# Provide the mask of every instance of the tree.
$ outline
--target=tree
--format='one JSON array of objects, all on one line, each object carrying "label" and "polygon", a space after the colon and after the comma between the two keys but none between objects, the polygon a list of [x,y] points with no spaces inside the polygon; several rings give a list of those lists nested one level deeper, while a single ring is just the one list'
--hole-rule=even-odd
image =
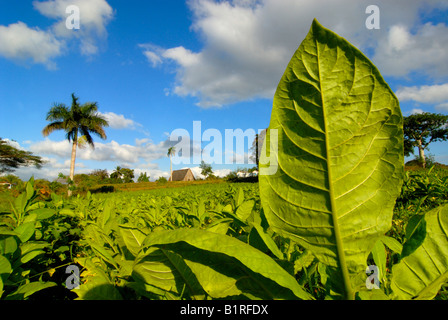
[{"label": "tree", "polygon": [[139,178],[138,176],[137,182],[149,182],[149,178],[150,178],[145,171],[144,173],[140,173]]},{"label": "tree", "polygon": [[106,181],[109,177],[109,175],[107,169],[94,169],[89,175],[93,176],[94,177],[100,182]]},{"label": "tree", "polygon": [[172,181],[172,161],[171,157],[175,154],[175,147],[170,147],[168,150],[167,156],[170,158],[170,181]]},{"label": "tree", "polygon": [[267,129],[265,129],[260,132],[260,134],[256,134],[254,140],[250,149],[252,151],[252,155],[250,157],[251,160],[255,162],[258,171],[259,163],[259,161],[263,144],[266,134]]},{"label": "tree", "polygon": [[132,169],[126,168],[122,168],[123,180],[124,183],[133,183],[134,181],[134,170]]},{"label": "tree", "polygon": [[110,178],[119,181],[117,182],[122,182],[122,178],[123,174],[122,169],[120,166],[117,166],[114,171],[115,172],[111,173]]},{"label": "tree", "polygon": [[414,148],[417,147],[419,152],[419,159],[424,167],[426,167],[425,151],[432,142],[448,140],[448,115],[436,114],[426,112],[421,114],[414,114],[404,118],[404,143],[405,155],[408,156],[412,153]]},{"label": "tree", "polygon": [[118,165],[115,169],[115,170],[110,176],[110,178],[115,180],[116,182],[121,183],[132,183],[134,178],[134,170],[127,168],[123,168],[119,166]]},{"label": "tree", "polygon": [[202,168],[201,174],[207,177],[213,174],[212,167],[211,165],[206,163],[202,160],[200,166],[201,170]]},{"label": "tree", "polygon": [[13,146],[6,140],[0,139],[0,174],[7,172],[12,172],[22,166],[27,166],[34,165],[39,169],[45,162],[38,156],[33,155],[31,152],[18,149]]},{"label": "tree", "polygon": [[[87,144],[94,148],[94,142],[91,134],[94,134],[103,139],[107,138],[103,127],[108,127],[108,122],[101,116],[97,113],[98,107],[96,102],[92,103],[90,102],[80,105],[76,96],[72,93],[72,103],[70,108],[61,103],[54,105],[47,114],[46,120],[51,122],[42,131],[43,135],[46,136],[57,130],[64,130],[66,133],[66,137],[72,144],[71,162],[70,171],[70,179],[73,180],[74,176],[75,163],[78,140],[82,136]],[[71,194],[71,190],[68,191],[69,197]]]}]

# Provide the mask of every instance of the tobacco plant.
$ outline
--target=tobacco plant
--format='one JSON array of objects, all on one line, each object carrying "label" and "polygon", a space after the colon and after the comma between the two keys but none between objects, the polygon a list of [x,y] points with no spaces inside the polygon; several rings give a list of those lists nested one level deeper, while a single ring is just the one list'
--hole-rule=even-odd
[{"label": "tobacco plant", "polygon": [[[326,265],[332,291],[342,299],[367,298],[372,297],[372,291],[366,291],[366,275],[367,259],[371,253],[383,273],[379,277],[386,281],[384,262],[386,260],[384,243],[396,248],[398,244],[383,236],[391,227],[395,201],[400,194],[403,178],[403,121],[398,100],[371,61],[347,41],[323,27],[314,19],[310,32],[295,53],[284,74],[276,91],[271,119],[261,158],[260,195],[267,220],[274,231],[283,236],[292,239],[311,252],[316,259]],[[418,298],[434,297],[447,278],[448,270],[446,245],[448,226],[448,207],[442,207],[421,217],[417,241],[411,236],[404,246],[407,255],[401,253],[400,262],[393,267],[390,297],[386,295],[386,291],[375,291],[375,297]],[[432,237],[436,238],[427,244]],[[422,252],[427,252],[426,258]]]}]

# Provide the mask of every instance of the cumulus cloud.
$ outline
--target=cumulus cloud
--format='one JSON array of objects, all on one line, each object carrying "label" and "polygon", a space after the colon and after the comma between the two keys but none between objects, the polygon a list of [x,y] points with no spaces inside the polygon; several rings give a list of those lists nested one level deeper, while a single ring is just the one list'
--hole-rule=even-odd
[{"label": "cumulus cloud", "polygon": [[[67,38],[75,38],[79,39],[79,44],[80,50],[83,55],[91,55],[98,52],[97,41],[102,39],[107,36],[106,26],[113,19],[113,8],[104,0],[48,0],[43,2],[37,1],[33,1],[33,7],[46,17],[58,20],[53,26],[52,30],[56,36]],[[69,15],[65,10],[70,6],[75,6],[79,8],[80,18],[80,29],[75,31],[66,27],[66,20]]]},{"label": "cumulus cloud", "polygon": [[420,114],[424,113],[425,111],[423,109],[419,108],[414,108],[409,112],[407,112],[407,115]]},{"label": "cumulus cloud", "polygon": [[[219,169],[215,170],[212,170],[214,175],[217,177],[224,177],[229,174],[232,170],[228,169]],[[205,176],[201,174],[202,169],[198,166],[199,167],[194,167],[190,168],[192,172],[196,179],[203,179],[207,178]],[[187,169],[187,167],[183,168],[181,169]]]},{"label": "cumulus cloud", "polygon": [[403,87],[398,89],[396,93],[397,97],[402,101],[407,101],[411,100],[424,103],[440,103],[448,100],[448,83],[440,85],[428,85],[407,87]]},{"label": "cumulus cloud", "polygon": [[[125,144],[121,144],[113,140],[107,143],[95,142],[95,148],[88,147],[84,148],[78,148],[77,153],[77,159],[96,161],[100,162],[105,161],[130,164],[138,164],[140,161],[149,162],[166,157],[167,148],[172,144],[168,139],[156,144],[148,139],[137,139],[135,145]],[[71,143],[66,140],[56,141],[46,138],[45,140],[30,144],[29,148],[33,153],[46,156],[54,156],[67,159],[71,157]]]},{"label": "cumulus cloud", "polygon": [[448,110],[448,83],[438,85],[429,85],[406,87],[402,87],[397,90],[396,95],[400,101],[413,101],[421,103],[430,104],[435,104],[435,108],[443,111]]},{"label": "cumulus cloud", "polygon": [[113,112],[109,112],[103,113],[99,112],[99,114],[105,118],[108,122],[109,123],[109,127],[115,129],[135,129],[138,127],[142,127],[142,125],[138,123],[133,120],[125,118],[125,116],[120,114],[120,115],[117,114]]},{"label": "cumulus cloud", "polygon": [[19,22],[5,26],[0,26],[0,55],[8,59],[27,61],[30,60],[34,63],[39,64],[43,64],[50,68],[54,68],[55,65],[52,61],[53,58],[58,56],[63,52],[64,43],[56,38],[51,32],[41,30],[38,28],[30,28],[24,23],[19,21]]},{"label": "cumulus cloud", "polygon": [[[98,42],[103,41],[107,35],[106,27],[113,17],[113,10],[105,0],[49,0],[47,1],[33,1],[34,8],[46,17],[57,20],[48,30],[42,30],[37,27],[31,27],[21,21],[5,26],[0,25],[0,56],[11,60],[31,62],[35,64],[42,64],[51,69],[56,68],[55,58],[65,53],[73,38],[77,41],[81,54],[89,56],[98,52]],[[79,30],[68,29],[66,26],[66,21],[69,16],[65,9],[71,5],[78,7],[81,21]]]},{"label": "cumulus cloud", "polygon": [[415,72],[431,77],[438,78],[446,75],[448,71],[448,65],[446,62],[446,53],[448,50],[448,25],[441,23],[434,25],[431,23],[427,23],[422,26],[419,26],[415,32],[411,32],[411,26],[407,26],[398,24],[391,27],[388,33],[379,44],[374,55],[373,60],[378,66],[384,75],[396,76],[400,77],[409,75],[410,73]]},{"label": "cumulus cloud", "polygon": [[[94,169],[99,169],[94,163],[99,163],[101,167],[107,166],[112,164],[135,169],[137,178],[140,172],[146,172],[153,178],[157,178],[160,176],[169,177],[169,173],[159,170],[158,164],[153,161],[166,158],[166,152],[173,142],[166,140],[156,143],[146,138],[144,139],[136,139],[134,145],[128,144],[123,144],[113,141],[107,143],[95,142],[95,148],[87,147],[77,149],[76,165],[76,169],[75,173],[89,173]],[[41,156],[46,162],[41,169],[30,167],[19,168],[15,173],[23,180],[27,180],[33,175],[37,178],[42,178],[50,180],[56,179],[59,172],[69,174],[71,158],[71,143],[66,140],[56,141],[46,138],[45,140],[36,142],[28,141],[28,145],[27,149],[37,155]],[[18,148],[22,149],[19,143],[8,139],[8,143]]]},{"label": "cumulus cloud", "polygon": [[[416,68],[429,68],[428,72],[446,72],[432,68],[441,60],[441,54],[446,52],[446,44],[440,44],[436,37],[448,35],[444,25],[418,25],[420,10],[424,9],[429,11],[444,5],[438,0],[408,1],[402,0],[392,1],[380,0],[376,2],[381,11],[381,29],[373,31],[365,27],[367,2],[344,0],[338,1],[324,0],[320,1],[310,0],[233,0],[225,1],[203,0],[191,0],[187,2],[193,14],[192,30],[198,34],[204,43],[202,50],[195,52],[181,45],[173,48],[161,48],[154,44],[145,44],[141,46],[150,64],[154,66],[170,62],[177,66],[176,79],[171,91],[177,95],[196,97],[200,107],[215,107],[256,98],[272,98],[279,80],[290,58],[309,30],[312,20],[315,16],[324,26],[333,30],[360,48],[374,53],[380,42],[388,42],[379,48],[374,58],[379,63],[387,67],[386,73],[398,75],[412,71],[412,66],[403,67],[405,62],[397,60],[405,53],[405,61],[435,55],[435,60],[427,59],[417,64]],[[415,27],[417,34],[410,33],[408,27]],[[397,65],[389,66],[391,60],[399,61]],[[427,48],[431,51],[426,55],[422,49]],[[418,49],[416,53],[411,53],[412,49]],[[420,39],[426,44],[419,44]]]}]

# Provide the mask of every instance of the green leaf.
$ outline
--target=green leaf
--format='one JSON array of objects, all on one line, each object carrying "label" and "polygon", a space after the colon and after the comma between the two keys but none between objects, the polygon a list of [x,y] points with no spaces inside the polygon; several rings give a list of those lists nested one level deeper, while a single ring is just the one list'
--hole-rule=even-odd
[{"label": "green leaf", "polygon": [[0,237],[0,254],[6,256],[12,255],[18,249],[18,245],[15,237],[13,236],[9,236],[7,237]]},{"label": "green leaf", "polygon": [[98,221],[97,221],[99,226],[104,229],[105,226],[109,220],[111,216],[111,211],[113,207],[113,205],[110,201],[106,200],[106,201],[103,205],[103,212],[98,219]]},{"label": "green leaf", "polygon": [[181,256],[194,273],[204,290],[212,297],[221,298],[241,294],[269,299],[295,298],[306,299],[312,299],[312,296],[305,292],[303,288],[299,286],[295,278],[278,265],[273,259],[251,246],[232,237],[198,229],[177,229],[152,233],[145,239],[144,247],[159,246],[172,251]]},{"label": "green leaf", "polygon": [[19,216],[21,216],[24,212],[28,201],[27,199],[27,195],[24,193],[23,193],[17,197],[14,202],[15,208]]},{"label": "green leaf", "polygon": [[242,188],[239,188],[236,194],[235,195],[235,207],[239,207],[244,201],[244,192]]},{"label": "green leaf", "polygon": [[283,254],[277,246],[272,237],[267,234],[260,225],[253,224],[252,227],[249,238],[249,244],[260,249],[257,245],[253,245],[252,241],[256,241],[252,238],[259,236],[258,237],[262,242],[277,258],[281,260],[285,258]]},{"label": "green leaf", "polygon": [[0,255],[0,298],[2,297],[4,284],[8,278],[10,273],[12,272],[11,264],[10,263],[8,259],[2,255]]},{"label": "green leaf", "polygon": [[409,255],[417,249],[423,242],[426,236],[426,221],[423,215],[415,215],[410,218],[406,227],[406,237],[407,239],[403,246],[403,249],[401,255],[401,259]]},{"label": "green leaf", "polygon": [[215,221],[207,226],[207,231],[213,232],[225,235],[227,232],[231,223],[233,222],[233,219],[229,218],[222,218],[224,219],[219,219]]},{"label": "green leaf", "polygon": [[94,251],[97,255],[97,256],[101,258],[105,261],[109,263],[118,269],[118,265],[117,264],[113,258],[110,252],[105,248],[93,243],[90,243],[90,245]]},{"label": "green leaf", "polygon": [[260,160],[260,195],[266,218],[276,233],[290,238],[309,250],[322,262],[335,269],[337,273],[333,278],[340,279],[342,284],[332,289],[345,293],[345,298],[354,299],[354,284],[350,278],[362,276],[366,267],[366,259],[379,237],[390,229],[395,201],[401,190],[403,171],[403,121],[398,100],[377,69],[362,53],[348,42],[314,20],[309,33],[292,58],[278,86],[274,99],[271,120],[264,143]]},{"label": "green leaf", "polygon": [[2,227],[0,229],[0,236],[3,235],[16,235],[18,236],[19,234],[17,232],[9,230],[9,229]]},{"label": "green leaf", "polygon": [[394,238],[386,236],[382,236],[380,239],[383,243],[385,245],[391,250],[395,253],[401,254],[403,247],[401,243],[399,242]]},{"label": "green leaf", "polygon": [[379,271],[379,279],[383,280],[385,278],[386,272],[386,264],[387,260],[385,247],[381,240],[378,240],[375,245],[371,253],[376,266],[378,267]]},{"label": "green leaf", "polygon": [[294,272],[295,274],[303,270],[303,268],[308,268],[315,259],[315,257],[307,250],[305,250],[294,262]]},{"label": "green leaf", "polygon": [[34,180],[33,183],[30,179],[30,181],[26,183],[26,200],[30,200],[35,195],[34,184]]},{"label": "green leaf", "polygon": [[108,283],[100,284],[94,286],[90,284],[89,289],[83,288],[83,291],[76,291],[79,295],[78,300],[109,300],[107,301],[114,300],[124,300],[117,288],[113,285]]},{"label": "green leaf", "polygon": [[236,215],[240,220],[245,222],[250,215],[255,204],[255,201],[253,200],[249,200],[241,203],[238,207],[236,211]]},{"label": "green leaf", "polygon": [[439,291],[442,285],[448,282],[448,205],[444,205],[427,212],[424,217],[426,224],[426,237],[420,246],[416,248],[412,253],[401,259],[399,263],[394,265],[392,269],[392,275],[391,288],[396,298],[401,299],[433,299]]},{"label": "green leaf", "polygon": [[35,293],[44,289],[52,287],[57,286],[57,284],[53,282],[42,282],[38,281],[40,282],[33,282],[22,285],[14,292],[10,294],[6,297],[6,300],[22,300]]},{"label": "green leaf", "polygon": [[20,245],[20,249],[21,255],[19,259],[15,261],[14,265],[14,269],[21,265],[30,261],[37,256],[45,253],[44,249],[50,246],[50,244],[45,242],[41,242],[35,241],[37,242],[27,242],[23,244]]},{"label": "green leaf", "polygon": [[56,212],[54,209],[48,208],[39,208],[41,209],[37,209],[30,212],[32,214],[36,214],[37,216],[37,220],[44,220],[49,218],[56,214]]},{"label": "green leaf", "polygon": [[18,236],[22,243],[24,243],[30,239],[33,235],[35,230],[35,223],[33,220],[32,222],[28,222],[21,225],[15,228],[14,230],[18,235]]},{"label": "green leaf", "polygon": [[78,216],[73,210],[69,209],[68,209],[64,208],[66,209],[61,209],[59,212],[60,215],[72,217],[78,217]]},{"label": "green leaf", "polygon": [[136,228],[129,227],[125,226],[119,226],[120,232],[123,238],[125,244],[130,253],[135,257],[137,256],[139,251],[146,236],[143,232]]},{"label": "green leaf", "polygon": [[155,247],[151,247],[138,257],[135,261],[133,268],[133,276],[136,280],[155,287],[180,295],[184,289],[185,286],[190,296],[199,298],[204,296],[204,291],[195,276],[180,255],[172,251]]},{"label": "green leaf", "polygon": [[76,258],[75,262],[83,266],[83,270],[81,277],[83,281],[78,288],[73,290],[78,296],[77,300],[121,300],[123,299],[120,293],[106,273],[104,269],[95,264],[92,260],[97,258]]}]

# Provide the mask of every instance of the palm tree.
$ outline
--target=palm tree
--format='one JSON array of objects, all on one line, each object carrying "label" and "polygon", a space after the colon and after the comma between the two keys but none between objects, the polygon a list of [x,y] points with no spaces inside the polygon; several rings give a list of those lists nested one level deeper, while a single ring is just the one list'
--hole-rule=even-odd
[{"label": "palm tree", "polygon": [[114,171],[110,176],[110,178],[118,180],[122,180],[121,179],[123,175],[122,168],[119,166],[117,166]]},{"label": "palm tree", "polygon": [[[70,171],[70,178],[72,182],[74,178],[74,174],[76,154],[76,150],[79,140],[82,136],[84,141],[94,149],[94,144],[91,134],[95,134],[103,139],[107,138],[103,127],[108,127],[108,122],[101,116],[97,113],[98,107],[96,102],[93,103],[89,102],[82,105],[78,104],[78,98],[72,93],[72,104],[70,108],[61,103],[54,105],[47,114],[46,120],[52,122],[43,128],[42,132],[44,136],[47,136],[54,131],[59,130],[64,130],[66,133],[66,137],[72,144],[71,162]],[[67,195],[71,196],[71,190],[69,190]]]},{"label": "palm tree", "polygon": [[170,181],[172,181],[172,160],[171,158],[173,154],[174,156],[176,149],[175,151],[175,147],[170,147],[168,150],[167,156],[171,157],[170,158]]}]

